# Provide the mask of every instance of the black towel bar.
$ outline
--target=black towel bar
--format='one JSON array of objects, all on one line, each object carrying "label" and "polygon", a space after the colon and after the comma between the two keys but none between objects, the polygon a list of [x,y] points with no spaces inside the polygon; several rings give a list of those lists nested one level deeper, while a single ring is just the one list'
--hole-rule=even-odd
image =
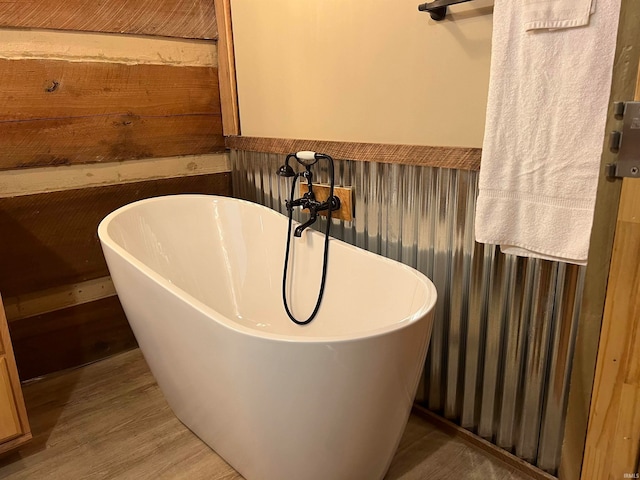
[{"label": "black towel bar", "polygon": [[427,3],[422,4],[418,6],[418,11],[426,11],[430,13],[431,18],[435,21],[439,21],[443,20],[446,16],[447,12],[447,7],[451,5],[468,2],[472,0],[435,0],[435,1]]}]

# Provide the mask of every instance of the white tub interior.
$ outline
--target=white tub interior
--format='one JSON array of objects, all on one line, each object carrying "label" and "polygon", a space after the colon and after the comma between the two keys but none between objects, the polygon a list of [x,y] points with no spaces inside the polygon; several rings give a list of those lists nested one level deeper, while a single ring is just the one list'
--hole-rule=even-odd
[{"label": "white tub interior", "polygon": [[[100,227],[101,238],[157,281],[168,282],[177,294],[200,303],[242,327],[262,332],[268,336],[295,336],[297,341],[341,337],[350,339],[398,328],[400,323],[414,321],[432,308],[436,295],[432,283],[418,272],[401,264],[370,253],[334,239],[330,241],[329,265],[324,299],[317,317],[311,324],[301,327],[291,323],[283,308],[281,295],[283,263],[287,229],[287,218],[265,207],[236,199],[198,195],[181,195],[150,199],[124,207],[107,217]],[[297,318],[306,319],[315,304],[321,276],[323,235],[308,228],[301,238],[292,239],[289,304]]]}]

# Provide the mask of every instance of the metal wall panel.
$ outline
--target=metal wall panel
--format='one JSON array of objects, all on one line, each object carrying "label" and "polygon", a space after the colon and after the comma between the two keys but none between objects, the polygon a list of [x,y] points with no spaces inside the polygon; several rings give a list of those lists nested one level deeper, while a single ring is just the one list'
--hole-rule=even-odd
[{"label": "metal wall panel", "polygon": [[[417,399],[427,407],[553,474],[558,468],[568,391],[568,384],[585,273],[584,267],[555,262],[502,255],[497,246],[474,243],[474,213],[477,194],[478,174],[472,171],[354,161],[336,161],[336,185],[354,187],[355,218],[352,222],[332,221],[332,235],[365,249],[403,262],[421,271],[433,280],[439,295],[433,332],[423,378]],[[291,180],[278,177],[274,173],[285,160],[282,155],[231,151],[234,195],[263,204],[285,214],[284,201],[290,193]],[[314,169],[315,181],[329,182],[327,166],[318,164]],[[326,226],[324,218],[316,227],[322,231]]]}]

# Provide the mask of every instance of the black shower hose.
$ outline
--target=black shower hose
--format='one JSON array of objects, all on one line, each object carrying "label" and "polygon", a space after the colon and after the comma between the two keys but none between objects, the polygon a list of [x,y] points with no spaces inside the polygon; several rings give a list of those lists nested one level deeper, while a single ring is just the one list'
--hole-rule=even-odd
[{"label": "black shower hose", "polygon": [[[291,321],[298,325],[307,325],[314,319],[317,314],[321,304],[325,287],[328,260],[329,238],[332,214],[334,187],[334,167],[332,159],[326,154],[321,157],[329,160],[330,179],[329,206],[325,234],[323,260],[322,274],[320,287],[315,307],[311,314],[306,320],[302,321],[295,318],[289,308],[286,296],[287,275],[291,240],[291,234],[293,219],[293,208],[289,208],[288,217],[288,231],[285,255],[282,288],[282,295],[284,307],[287,314]],[[290,201],[293,201],[295,193],[295,186],[299,175],[294,176],[291,189]]]}]

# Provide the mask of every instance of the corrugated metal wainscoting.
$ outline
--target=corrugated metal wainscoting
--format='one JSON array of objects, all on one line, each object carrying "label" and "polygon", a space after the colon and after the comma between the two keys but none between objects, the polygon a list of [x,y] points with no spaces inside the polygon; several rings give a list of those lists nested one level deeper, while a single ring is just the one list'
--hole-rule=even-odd
[{"label": "corrugated metal wainscoting", "polygon": [[[422,385],[418,395],[419,402],[505,449],[551,473],[555,473],[558,465],[563,432],[569,379],[584,278],[584,267],[502,255],[496,246],[474,243],[473,224],[478,174],[472,171],[354,161],[336,161],[336,185],[354,187],[355,220],[347,223],[336,221],[332,228],[333,235],[357,246],[403,262],[420,270],[433,280],[439,293],[435,323]],[[275,176],[276,169],[284,163],[284,155],[231,151],[234,195],[263,204],[283,213],[290,180]],[[318,165],[316,181],[328,182],[327,172]]]}]

